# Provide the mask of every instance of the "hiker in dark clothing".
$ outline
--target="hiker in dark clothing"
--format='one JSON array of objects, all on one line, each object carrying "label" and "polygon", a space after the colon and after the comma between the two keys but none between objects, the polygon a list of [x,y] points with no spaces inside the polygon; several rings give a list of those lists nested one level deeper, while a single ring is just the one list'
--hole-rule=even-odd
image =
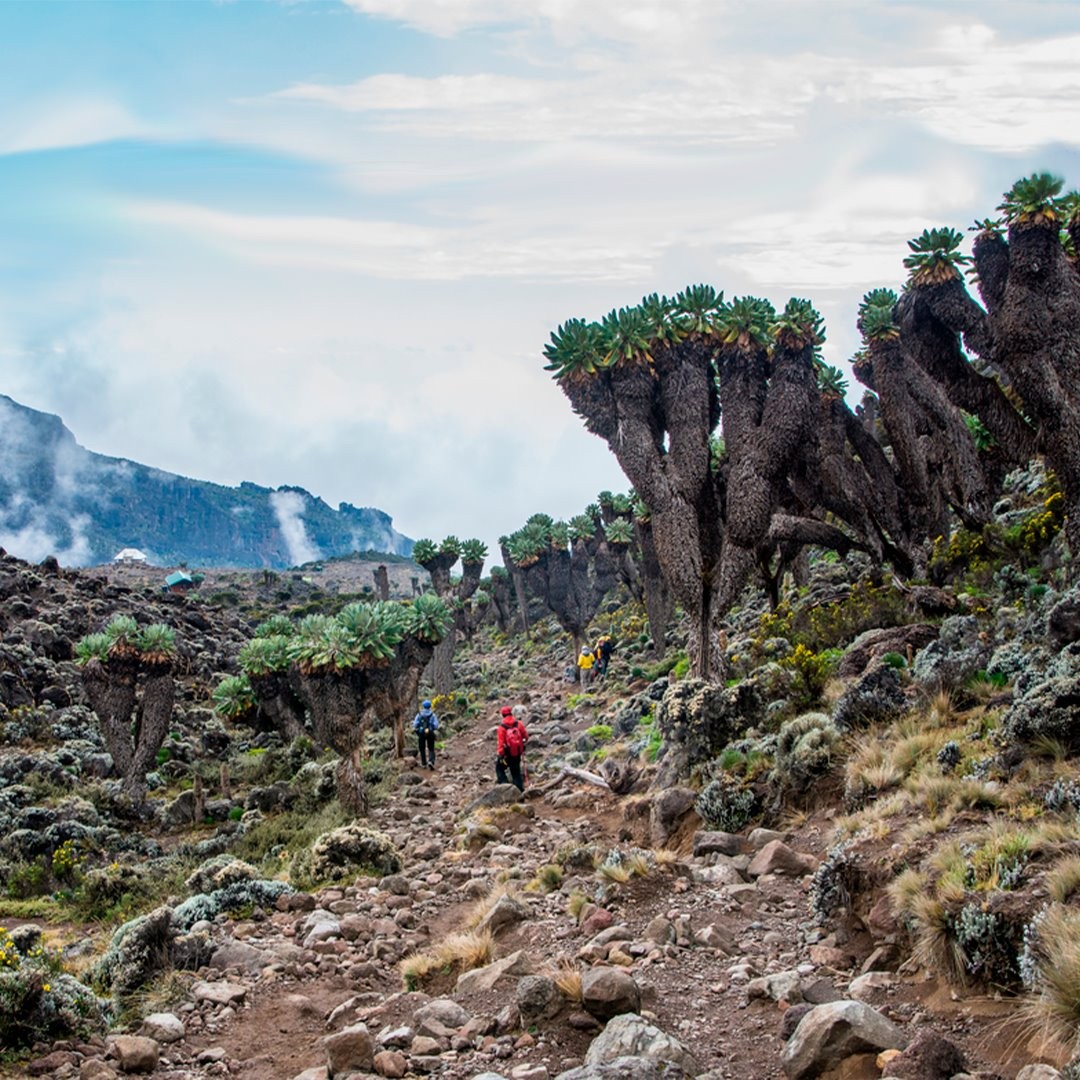
[{"label": "hiker in dark clothing", "polygon": [[597,659],[598,676],[602,678],[606,676],[610,660],[614,647],[613,641],[609,635],[605,634],[598,639],[595,651]]},{"label": "hiker in dark clothing", "polygon": [[413,721],[413,729],[417,733],[419,754],[421,766],[435,770],[435,733],[439,728],[439,720],[433,710],[431,701],[425,700]]},{"label": "hiker in dark clothing", "polygon": [[497,757],[496,770],[498,783],[513,783],[520,791],[524,791],[524,780],[522,758],[528,735],[524,725],[516,719],[510,706],[504,706],[501,711],[501,720],[497,734]]}]

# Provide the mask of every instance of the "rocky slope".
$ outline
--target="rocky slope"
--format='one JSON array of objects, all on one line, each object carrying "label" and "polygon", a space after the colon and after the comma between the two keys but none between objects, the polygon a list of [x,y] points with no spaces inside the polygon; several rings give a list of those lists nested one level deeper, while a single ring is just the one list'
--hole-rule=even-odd
[{"label": "rocky slope", "polygon": [[390,516],[380,510],[341,503],[336,510],[300,487],[283,487],[273,490],[248,483],[232,488],[179,476],[123,459],[96,454],[80,446],[59,417],[32,410],[0,394],[0,546],[33,561],[54,554],[63,565],[78,566],[107,562],[126,547],[140,550],[159,566],[185,561],[193,565],[281,568],[355,551],[373,550],[408,555],[413,542],[394,530]]},{"label": "rocky slope", "polygon": [[[1018,999],[946,982],[930,955],[912,959],[909,934],[884,888],[899,865],[932,855],[935,832],[906,835],[920,820],[937,820],[941,846],[997,814],[1001,825],[1031,819],[1035,803],[1006,802],[1005,779],[959,781],[963,811],[947,820],[893,780],[892,798],[862,803],[879,816],[862,821],[841,818],[840,743],[827,743],[828,716],[803,725],[808,737],[790,744],[739,724],[764,723],[771,704],[806,690],[801,669],[768,659],[733,688],[635,675],[643,662],[628,637],[606,681],[584,694],[550,677],[566,648],[560,635],[540,627],[530,641],[483,636],[459,660],[460,698],[445,703],[446,743],[434,772],[385,758],[386,742],[373,744],[368,779],[382,790],[370,822],[352,823],[332,797],[333,763],[316,748],[227,727],[210,712],[208,692],[252,630],[243,612],[273,600],[273,585],[253,574],[234,608],[163,594],[57,568],[0,560],[0,857],[8,902],[0,918],[0,1007],[18,985],[25,1014],[39,1024],[11,1074],[106,1080],[132,1072],[162,1077],[240,1076],[254,1079],[433,1075],[516,1080],[587,1077],[1053,1078],[1070,1056],[1019,1020]],[[839,670],[845,675],[828,709],[847,723],[865,725],[845,753],[855,761],[879,736],[935,769],[939,789],[949,778],[935,761],[940,742],[962,741],[960,757],[982,760],[987,751],[985,703],[915,731],[912,708],[927,687],[1005,662],[1028,664],[1016,705],[1047,696],[1040,664],[1063,664],[1074,648],[1035,654],[1048,626],[1066,643],[1080,636],[1076,596],[1043,598],[1027,617],[1005,607],[928,624],[926,608],[956,603],[938,589],[917,594],[921,609],[902,625],[872,630],[845,644]],[[95,721],[85,705],[70,643],[119,611],[176,627],[186,667],[171,733],[142,812],[120,798]],[[686,765],[727,742],[748,761],[772,737],[773,753],[808,795],[760,808],[726,830],[701,820],[733,809]],[[492,784],[493,726],[497,705],[512,701],[532,732],[528,791]],[[110,1005],[74,995],[70,974],[26,978],[44,947],[122,1011],[102,1012],[97,1033],[47,1035],[47,1025],[74,1008],[85,1020]],[[732,654],[782,654],[778,637],[750,633],[762,611],[751,598],[732,624]],[[823,565],[808,592],[821,619],[840,595],[864,601],[842,565]],[[838,876],[837,832],[857,839],[860,875]],[[1034,861],[1009,896],[1037,904],[1046,891]],[[911,673],[873,663],[883,651],[912,656]],[[205,784],[202,815],[196,813],[191,777]],[[31,870],[45,864],[53,878],[45,892]],[[1066,846],[1076,842],[1075,823],[1060,819]]]}]

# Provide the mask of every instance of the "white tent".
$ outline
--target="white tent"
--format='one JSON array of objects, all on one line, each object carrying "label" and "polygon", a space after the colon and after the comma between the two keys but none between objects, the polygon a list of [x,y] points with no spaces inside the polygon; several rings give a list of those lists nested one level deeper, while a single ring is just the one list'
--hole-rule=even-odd
[{"label": "white tent", "polygon": [[139,549],[129,547],[122,550],[114,556],[114,562],[147,562],[147,555]]}]

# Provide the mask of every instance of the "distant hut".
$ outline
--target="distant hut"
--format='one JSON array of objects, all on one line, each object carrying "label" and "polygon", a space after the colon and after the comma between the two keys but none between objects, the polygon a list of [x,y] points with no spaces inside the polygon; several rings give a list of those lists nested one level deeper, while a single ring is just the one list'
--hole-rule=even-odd
[{"label": "distant hut", "polygon": [[176,594],[184,594],[198,587],[205,578],[202,574],[190,575],[182,571],[175,571],[166,577],[162,590]]},{"label": "distant hut", "polygon": [[116,563],[140,563],[145,564],[147,561],[147,555],[139,549],[129,547],[123,549],[115,555],[113,561]]}]

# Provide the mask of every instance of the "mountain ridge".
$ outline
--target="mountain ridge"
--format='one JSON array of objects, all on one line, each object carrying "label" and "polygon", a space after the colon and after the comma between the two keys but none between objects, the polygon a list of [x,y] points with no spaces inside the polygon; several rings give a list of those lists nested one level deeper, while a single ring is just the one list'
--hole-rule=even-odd
[{"label": "mountain ridge", "polygon": [[380,509],[341,502],[336,509],[303,488],[288,484],[272,489],[246,481],[235,487],[189,478],[130,460],[99,454],[81,446],[59,416],[34,410],[0,393],[0,545],[19,557],[35,560],[54,554],[63,565],[82,566],[110,561],[124,548],[137,548],[152,562],[170,565],[185,562],[207,566],[279,568],[367,549],[409,555],[414,541],[394,530],[391,516]]}]

